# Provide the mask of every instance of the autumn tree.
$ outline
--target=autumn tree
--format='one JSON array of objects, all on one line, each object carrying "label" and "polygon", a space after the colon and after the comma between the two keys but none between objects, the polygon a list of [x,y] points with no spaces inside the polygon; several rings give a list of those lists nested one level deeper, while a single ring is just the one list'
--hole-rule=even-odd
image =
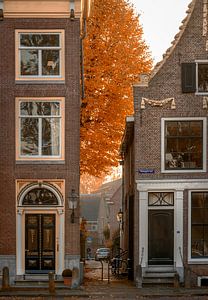
[{"label": "autumn tree", "polygon": [[126,0],[94,0],[92,16],[87,20],[87,36],[84,41],[84,61],[85,97],[82,101],[81,118],[81,172],[97,176],[107,172],[109,168],[118,164],[119,154],[119,147],[124,129],[126,115],[133,114],[133,103],[132,84],[138,81],[138,75],[142,73],[147,73],[150,71],[152,64],[148,48],[143,39],[143,33],[142,28],[139,22],[139,17],[136,15],[132,5]]}]

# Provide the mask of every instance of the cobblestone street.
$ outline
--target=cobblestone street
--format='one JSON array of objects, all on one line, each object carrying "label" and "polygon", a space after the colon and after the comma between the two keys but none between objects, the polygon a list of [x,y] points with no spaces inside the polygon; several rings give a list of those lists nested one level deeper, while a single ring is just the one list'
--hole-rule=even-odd
[{"label": "cobblestone street", "polygon": [[158,300],[160,299],[165,300],[172,300],[176,299],[185,300],[208,300],[208,289],[203,288],[191,289],[167,287],[145,287],[141,289],[136,288],[133,282],[131,282],[124,278],[122,279],[117,279],[110,275],[110,280],[108,283],[108,268],[107,263],[103,263],[104,269],[103,276],[103,280],[101,280],[102,276],[102,272],[101,263],[92,260],[85,262],[85,276],[83,285],[79,288],[75,289],[66,289],[68,288],[56,289],[56,294],[51,295],[48,290],[43,288],[30,290],[26,289],[18,290],[14,290],[6,292],[0,291],[0,299],[31,300],[42,300],[47,299],[51,300],[68,299],[101,299],[105,300],[110,299],[130,299],[149,300],[153,299]]}]

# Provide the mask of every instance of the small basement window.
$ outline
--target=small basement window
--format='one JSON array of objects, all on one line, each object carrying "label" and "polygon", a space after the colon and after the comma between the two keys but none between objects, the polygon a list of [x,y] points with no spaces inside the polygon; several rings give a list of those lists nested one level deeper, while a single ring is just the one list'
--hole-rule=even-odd
[{"label": "small basement window", "polygon": [[201,287],[208,287],[208,277],[198,277],[198,286]]}]

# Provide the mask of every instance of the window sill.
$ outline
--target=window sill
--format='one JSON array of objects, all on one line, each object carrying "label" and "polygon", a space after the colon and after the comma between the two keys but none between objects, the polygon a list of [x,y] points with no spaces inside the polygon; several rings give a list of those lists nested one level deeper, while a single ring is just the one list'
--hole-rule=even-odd
[{"label": "window sill", "polygon": [[204,173],[207,171],[203,169],[191,169],[193,170],[182,169],[178,170],[180,169],[174,170],[163,170],[165,169],[161,170],[161,173],[171,173],[169,174],[174,173]]},{"label": "window sill", "polygon": [[52,79],[43,80],[39,79],[41,80],[34,80],[23,79],[19,80],[15,80],[15,84],[19,84],[17,85],[24,84],[22,85],[27,84],[65,84],[65,80],[64,79],[62,80],[50,80]]},{"label": "window sill", "polygon": [[208,262],[208,258],[203,258],[205,259],[200,258],[202,259],[197,260],[199,259],[188,260],[188,264],[194,264],[192,265],[200,264],[198,265],[206,264],[207,266]]},{"label": "window sill", "polygon": [[25,161],[23,160],[21,161],[16,161],[16,165],[28,165],[33,164],[33,165],[37,164],[38,165],[43,164],[41,165],[51,164],[49,165],[61,164],[61,165],[65,164],[65,161],[63,160],[29,160]]},{"label": "window sill", "polygon": [[208,95],[208,91],[206,92],[195,92],[195,95],[198,96]]}]

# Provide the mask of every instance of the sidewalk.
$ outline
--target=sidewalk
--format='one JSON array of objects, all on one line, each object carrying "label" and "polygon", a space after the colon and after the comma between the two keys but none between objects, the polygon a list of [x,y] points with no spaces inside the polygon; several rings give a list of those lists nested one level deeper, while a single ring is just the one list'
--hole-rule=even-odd
[{"label": "sidewalk", "polygon": [[57,299],[101,299],[105,300],[110,299],[138,299],[143,300],[156,299],[171,300],[178,299],[183,300],[187,299],[192,300],[208,300],[208,289],[206,288],[187,289],[183,288],[161,287],[147,287],[140,289],[136,288],[132,283],[126,280],[122,280],[112,281],[109,284],[107,281],[93,280],[87,280],[84,285],[79,288],[75,289],[60,288],[56,289],[56,293],[52,296],[49,292],[48,289],[44,288],[34,289],[14,289],[10,291],[0,291],[0,300],[7,299],[24,300],[29,299],[36,300],[49,299],[53,300]]},{"label": "sidewalk", "polygon": [[103,276],[104,280],[101,280],[102,276],[102,271],[100,262],[92,261],[85,262],[85,277],[83,285],[76,289],[71,289],[64,286],[62,287],[57,287],[54,295],[50,294],[47,287],[22,288],[13,288],[9,291],[4,291],[0,290],[0,300],[8,299],[17,300],[47,300],[45,299],[56,300],[63,299],[61,300],[74,299],[87,299],[108,300],[113,299],[118,300],[127,299],[150,300],[152,299],[157,300],[161,299],[164,300],[173,300],[177,299],[182,300],[208,300],[208,288],[197,288],[193,289],[177,288],[160,286],[137,288],[134,283],[125,279],[116,279],[111,275],[110,280],[108,284],[108,279],[107,264],[104,264]]}]

